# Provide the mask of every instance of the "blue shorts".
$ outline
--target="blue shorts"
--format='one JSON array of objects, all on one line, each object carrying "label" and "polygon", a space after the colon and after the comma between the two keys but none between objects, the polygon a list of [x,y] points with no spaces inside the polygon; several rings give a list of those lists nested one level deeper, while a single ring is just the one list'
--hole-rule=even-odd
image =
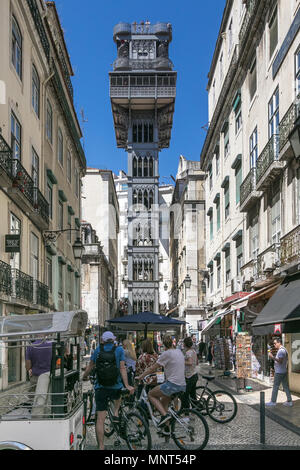
[{"label": "blue shorts", "polygon": [[186,388],[186,386],[180,386],[175,384],[168,381],[167,381],[160,386],[160,388],[161,392],[165,395],[169,397],[170,397],[174,394],[182,392],[185,392]]}]

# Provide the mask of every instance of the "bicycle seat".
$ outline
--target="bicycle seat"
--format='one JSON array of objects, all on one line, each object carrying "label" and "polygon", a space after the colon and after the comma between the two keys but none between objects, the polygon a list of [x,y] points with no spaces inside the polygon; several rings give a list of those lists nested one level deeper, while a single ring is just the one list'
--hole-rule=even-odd
[{"label": "bicycle seat", "polygon": [[211,381],[215,379],[215,376],[213,376],[207,375],[209,376],[205,375],[202,375],[202,378],[207,379],[205,380]]}]

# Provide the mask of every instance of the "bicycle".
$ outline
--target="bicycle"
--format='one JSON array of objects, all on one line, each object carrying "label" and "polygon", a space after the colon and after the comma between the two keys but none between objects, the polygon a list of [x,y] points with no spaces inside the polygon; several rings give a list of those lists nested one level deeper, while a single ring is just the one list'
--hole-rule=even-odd
[{"label": "bicycle", "polygon": [[[159,436],[164,437],[167,443],[171,437],[178,448],[185,450],[201,450],[205,448],[209,439],[209,429],[205,418],[196,409],[182,409],[178,413],[174,408],[173,403],[169,406],[168,411],[171,416],[170,420],[162,429],[158,427],[158,424],[161,416],[156,417],[153,410],[147,394],[147,379],[152,376],[156,376],[156,374],[149,374],[143,380],[143,388],[140,396],[135,405],[139,413],[143,415],[144,419],[147,419],[147,422],[151,421]],[[180,393],[176,393],[172,396],[172,400],[180,396]]]},{"label": "bicycle", "polygon": [[208,383],[214,380],[215,376],[202,375],[202,378],[206,380],[206,385],[201,385],[196,387],[196,400],[190,397],[190,403],[192,408],[198,410],[202,415],[207,415],[216,422],[224,424],[233,420],[237,413],[238,408],[236,400],[232,394],[223,390],[217,390],[213,391],[208,388]]}]

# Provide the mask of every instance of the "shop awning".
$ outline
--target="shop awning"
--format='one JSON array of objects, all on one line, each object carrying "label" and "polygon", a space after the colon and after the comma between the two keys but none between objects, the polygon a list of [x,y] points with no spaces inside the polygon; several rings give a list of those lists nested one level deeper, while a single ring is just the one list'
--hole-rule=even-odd
[{"label": "shop awning", "polygon": [[201,332],[201,334],[205,333],[206,332],[213,326],[216,324],[218,324],[224,316],[225,315],[228,313],[230,313],[230,310],[228,309],[225,309],[221,310],[212,318]]},{"label": "shop awning", "polygon": [[279,285],[279,283],[275,284],[277,285],[268,286],[260,289],[256,291],[250,293],[246,296],[236,301],[231,304],[231,309],[233,310],[237,310],[243,308],[247,306],[249,302],[251,302],[254,300],[258,300],[260,297],[271,294],[276,290]]},{"label": "shop awning", "polygon": [[286,276],[284,280],[281,284],[252,324],[254,335],[261,335],[281,333],[289,333],[300,332],[300,272],[292,276]]}]

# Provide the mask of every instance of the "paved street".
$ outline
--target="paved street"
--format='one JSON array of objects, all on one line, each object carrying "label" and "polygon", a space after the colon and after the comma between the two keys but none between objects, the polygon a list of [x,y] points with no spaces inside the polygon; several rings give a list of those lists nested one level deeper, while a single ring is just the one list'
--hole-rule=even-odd
[{"label": "paved street", "polygon": [[[300,435],[293,432],[278,424],[270,418],[266,417],[266,443],[265,447],[260,445],[260,413],[253,407],[259,403],[259,394],[235,395],[238,403],[238,411],[237,415],[233,421],[227,424],[217,424],[208,417],[208,421],[210,433],[209,442],[206,448],[208,450],[232,450],[249,449],[253,450],[258,449],[281,449],[279,450],[291,449],[298,450],[300,447]],[[153,449],[170,450],[178,450],[175,444],[171,441],[167,444],[159,437],[151,424],[151,433],[153,445]],[[89,433],[87,450],[96,450],[96,444],[94,430],[90,428]],[[114,445],[117,437],[113,436],[105,441],[107,450],[112,450],[117,448]],[[211,383],[210,388],[214,390],[219,389],[219,385]],[[201,371],[207,371],[208,367],[201,365]],[[118,449],[127,449],[126,445],[121,445]],[[270,392],[269,390],[266,394],[266,399],[268,401]],[[279,395],[279,400],[283,400],[283,396]]]}]

